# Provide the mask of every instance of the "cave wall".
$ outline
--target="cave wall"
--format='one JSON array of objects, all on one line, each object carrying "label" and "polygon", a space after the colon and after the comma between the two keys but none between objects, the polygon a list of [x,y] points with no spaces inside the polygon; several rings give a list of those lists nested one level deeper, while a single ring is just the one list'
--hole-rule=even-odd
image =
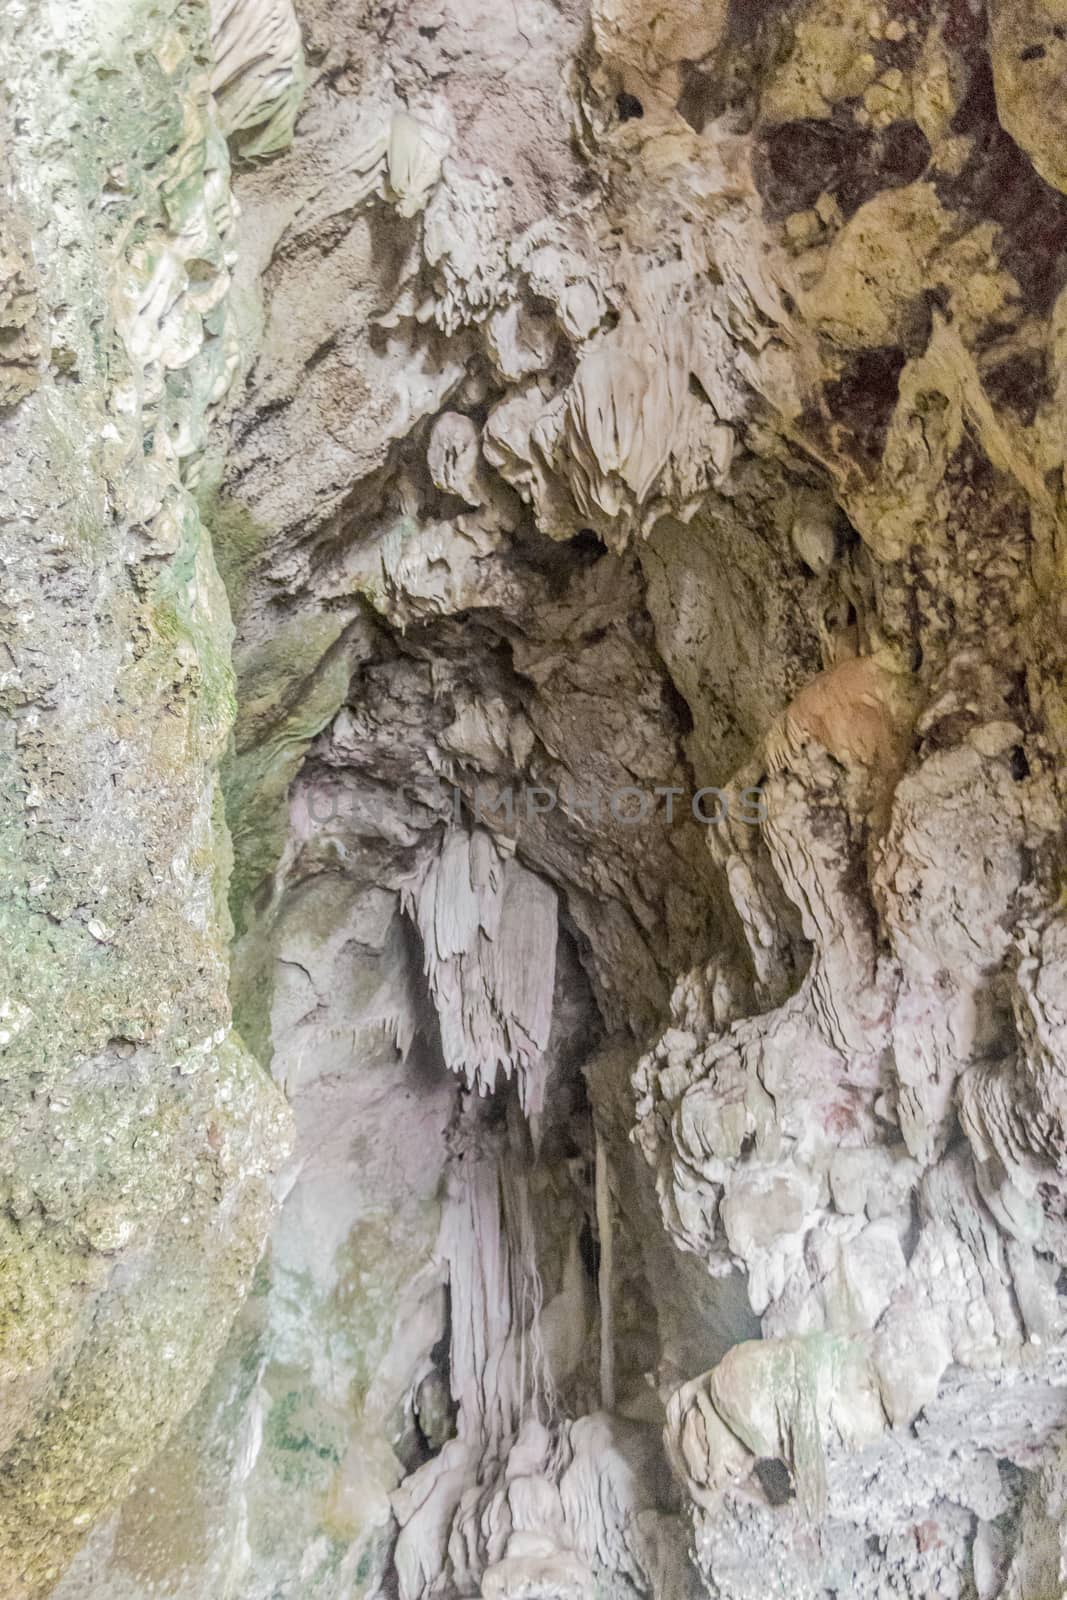
[{"label": "cave wall", "polygon": [[6,8],[1,28],[5,84],[2,391],[3,511],[2,1072],[0,1589],[14,1597],[47,1592],[93,1522],[120,1498],[206,1382],[261,1251],[271,1212],[269,1177],[287,1149],[289,1112],[230,1026],[228,841],[218,771],[234,709],[230,612],[192,489],[198,456],[239,358],[229,299],[235,220],[225,128],[210,93],[209,16],[201,6],[66,2]]},{"label": "cave wall", "polygon": [[[1063,1581],[1064,1298],[1063,539],[1062,357],[1067,218],[1059,104],[1064,26],[1053,3],[685,3],[282,0],[113,8],[83,0],[10,25],[12,188],[4,353],[12,547],[8,703],[13,991],[5,1016],[10,1328],[3,1528],[13,1593],[132,1600],[430,1597],[938,1596],[1045,1600]],[[690,803],[715,790],[718,823]]]}]

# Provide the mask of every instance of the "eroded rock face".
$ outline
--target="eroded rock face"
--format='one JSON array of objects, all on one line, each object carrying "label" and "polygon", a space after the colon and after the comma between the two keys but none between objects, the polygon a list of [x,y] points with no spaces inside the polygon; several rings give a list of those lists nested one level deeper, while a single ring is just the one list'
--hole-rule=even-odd
[{"label": "eroded rock face", "polygon": [[232,1030],[228,984],[227,841],[218,771],[233,713],[229,610],[191,488],[209,425],[236,367],[238,346],[228,299],[235,253],[228,155],[210,94],[206,19],[194,10],[79,2],[7,9],[2,30],[6,84],[3,388],[3,730],[2,863],[0,1407],[0,1589],[15,1598],[46,1593],[93,1522],[119,1500],[205,1383],[248,1285],[270,1221],[270,1171],[283,1160],[288,1138],[285,1104]]},{"label": "eroded rock face", "polygon": [[[76,1517],[38,1516],[24,1592],[113,1597],[483,1597],[936,1595],[1043,1600],[1062,1582],[1067,956],[1063,916],[1063,343],[1067,189],[1052,93],[1061,48],[1055,8],[805,0],[746,7],[519,1],[227,3],[192,44],[160,36],[166,92],[208,131],[109,182],[155,217],[130,241],[77,214],[76,243],[98,238],[93,293],[113,294],[125,368],[56,365],[39,300],[51,260],[39,194],[15,207],[1,305],[13,426],[41,444],[48,417],[105,418],[97,498],[121,533],[103,590],[137,597],[95,612],[84,659],[138,649],[148,583],[121,541],[147,538],[154,573],[202,586],[166,642],[186,677],[142,685],[116,813],[132,853],[203,801],[226,725],[200,645],[215,593],[199,518],[210,528],[236,624],[237,715],[224,773],[232,849],[232,999],[241,1033],[291,1105],[297,1130],[270,1245],[210,1382],[188,1410],[235,1312],[188,1303],[210,1331],[147,1420],[173,1436],[53,1586]],[[171,1189],[142,1224],[132,1178],[111,1210],[76,1176],[41,1194],[56,1148],[23,1135],[31,1201],[12,1192],[12,1226],[119,1262],[14,1330],[63,1351],[11,1367],[34,1437],[15,1454],[30,1486],[51,1469],[48,1394],[93,1372],[93,1340],[167,1233]],[[222,923],[194,876],[223,846],[185,818],[180,888],[212,956],[182,928],[167,973],[136,974],[159,1017],[172,991],[195,1017],[205,979],[224,1028]],[[244,1065],[241,1160],[203,1202],[208,1218],[263,1182],[276,1100]],[[135,780],[173,716],[186,717],[171,806],[139,811]],[[148,1082],[171,1034],[109,1020],[110,1047]],[[207,1102],[171,1089],[174,1150],[153,1170],[189,1181],[188,1130]],[[68,117],[97,58],[80,34],[74,69],[35,68]],[[81,889],[66,916],[117,959],[121,927]],[[47,1122],[55,1077],[15,1097],[20,1129]],[[20,715],[14,748],[68,729],[73,689],[51,721]],[[123,1472],[146,1461],[143,1432],[123,1423]],[[225,134],[238,161],[239,225],[229,222]],[[74,681],[102,719],[100,677],[82,668]],[[243,1211],[246,1255],[263,1224],[255,1196]],[[135,1090],[124,1077],[113,1100],[132,1125]],[[84,1350],[67,1330],[99,1304]],[[227,1100],[215,1069],[195,1092]]]}]

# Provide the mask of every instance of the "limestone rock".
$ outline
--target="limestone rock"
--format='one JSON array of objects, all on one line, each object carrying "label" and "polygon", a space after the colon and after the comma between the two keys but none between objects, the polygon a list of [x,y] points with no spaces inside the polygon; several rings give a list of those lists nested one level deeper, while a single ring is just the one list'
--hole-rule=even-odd
[{"label": "limestone rock", "polygon": [[212,0],[211,29],[213,65],[211,86],[224,130],[241,157],[248,160],[273,156],[290,142],[305,83],[305,68],[299,24],[291,0]]},{"label": "limestone rock", "polygon": [[1067,186],[1067,167],[1064,163],[1056,108],[1067,69],[1064,41],[1067,13],[1055,0],[997,0],[990,8],[990,51],[996,95],[998,117],[1006,132],[1023,148],[1044,181],[1062,192]]},{"label": "limestone rock", "polygon": [[0,997],[4,1321],[4,1593],[61,1600],[579,1598],[1042,1599],[1060,1584],[1066,1326],[1063,514],[1067,231],[1055,4],[809,0],[763,5],[521,0],[313,0],[115,7],[83,0],[10,12],[5,40],[11,122],[0,273],[0,399],[11,460],[1,493],[7,981]]},{"label": "limestone rock", "polygon": [[5,15],[10,225],[1,313],[5,349],[4,508],[4,779],[0,828],[3,886],[3,1100],[0,1117],[3,1212],[0,1584],[13,1598],[46,1594],[93,1523],[119,1502],[205,1384],[247,1291],[270,1221],[270,1180],[288,1145],[286,1108],[231,1026],[228,979],[227,839],[217,771],[234,712],[228,605],[190,486],[237,357],[229,299],[233,220],[228,158],[206,78],[206,18],[80,3]]}]

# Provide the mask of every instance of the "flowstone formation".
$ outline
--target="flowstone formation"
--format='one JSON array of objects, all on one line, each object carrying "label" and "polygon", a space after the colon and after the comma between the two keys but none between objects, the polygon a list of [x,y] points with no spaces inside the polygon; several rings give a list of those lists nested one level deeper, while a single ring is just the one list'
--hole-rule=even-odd
[{"label": "flowstone formation", "polygon": [[1067,21],[1052,0],[513,1],[221,0],[7,7],[11,170],[3,297],[8,580],[5,1062],[4,1459],[0,1480],[4,1593],[95,1600],[832,1600],[1050,1600],[1067,1587],[1067,922],[1064,915],[1064,487],[1067,194],[1060,87]]}]

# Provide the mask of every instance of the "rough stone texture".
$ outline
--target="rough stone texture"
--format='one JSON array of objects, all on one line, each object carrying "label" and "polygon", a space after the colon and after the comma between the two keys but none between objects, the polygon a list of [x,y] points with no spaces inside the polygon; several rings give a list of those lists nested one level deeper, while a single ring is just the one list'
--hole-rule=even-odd
[{"label": "rough stone texture", "polygon": [[229,1026],[226,900],[228,849],[217,770],[234,708],[228,606],[189,485],[209,422],[233,372],[238,348],[226,304],[234,249],[228,154],[209,99],[206,16],[195,7],[65,1],[3,11],[6,187],[3,312],[2,706],[0,1073],[0,1417],[0,1590],[14,1598],[45,1593],[93,1521],[122,1495],[205,1383],[247,1286],[269,1221],[269,1171],[287,1147],[285,1106]]},{"label": "rough stone texture", "polygon": [[[241,366],[192,483],[234,607],[238,712],[224,780],[233,847],[233,1000],[240,1029],[293,1106],[297,1140],[270,1249],[210,1385],[116,1515],[101,1521],[53,1595],[436,1600],[937,1596],[1049,1600],[1064,1584],[1067,938],[1063,914],[1063,365],[1067,219],[1054,6],[799,0],[749,6],[320,0],[289,7],[235,0],[214,13],[216,114],[244,165],[230,310],[202,348],[192,324],[205,276],[171,267],[182,315],[151,326],[181,380],[181,432],[197,455],[227,367]],[[48,225],[24,204],[5,247],[2,308],[16,418],[43,401],[46,342],[26,240]],[[189,804],[225,726],[220,712],[175,791]],[[16,1333],[69,1339],[59,1297]],[[169,727],[156,687],[138,699],[138,737]],[[226,165],[199,159],[181,193],[192,206]],[[90,1197],[60,1179],[74,1227],[96,1217]],[[71,69],[39,69],[69,115]],[[51,1447],[46,1427],[23,1458],[34,1471]],[[210,705],[207,674],[180,704]],[[193,1397],[176,1382],[168,1420]]]}]

